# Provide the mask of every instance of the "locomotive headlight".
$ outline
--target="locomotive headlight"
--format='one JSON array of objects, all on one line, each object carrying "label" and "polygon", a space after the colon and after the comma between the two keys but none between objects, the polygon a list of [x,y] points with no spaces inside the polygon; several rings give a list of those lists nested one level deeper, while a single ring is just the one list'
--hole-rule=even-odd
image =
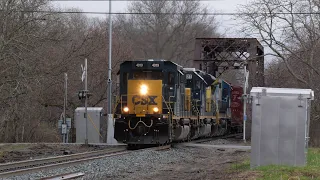
[{"label": "locomotive headlight", "polygon": [[130,111],[129,110],[129,108],[128,107],[124,107],[123,111],[126,112]]},{"label": "locomotive headlight", "polygon": [[141,85],[140,88],[140,94],[142,95],[146,95],[147,93],[148,87],[145,85]]},{"label": "locomotive headlight", "polygon": [[159,109],[156,107],[154,107],[153,110],[155,113],[159,112]]}]

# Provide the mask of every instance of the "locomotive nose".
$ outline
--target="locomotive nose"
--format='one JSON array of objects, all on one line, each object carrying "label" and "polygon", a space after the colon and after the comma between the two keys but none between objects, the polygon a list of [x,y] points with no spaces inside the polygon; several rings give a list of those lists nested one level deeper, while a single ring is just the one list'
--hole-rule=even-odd
[{"label": "locomotive nose", "polygon": [[161,114],[162,112],[162,80],[128,80],[128,93],[127,91],[128,100],[126,104],[129,110],[129,114],[133,114],[138,117],[145,117],[145,115],[150,114]]},{"label": "locomotive nose", "polygon": [[141,125],[139,125],[136,129],[136,133],[140,136],[144,134],[145,132],[145,127]]}]

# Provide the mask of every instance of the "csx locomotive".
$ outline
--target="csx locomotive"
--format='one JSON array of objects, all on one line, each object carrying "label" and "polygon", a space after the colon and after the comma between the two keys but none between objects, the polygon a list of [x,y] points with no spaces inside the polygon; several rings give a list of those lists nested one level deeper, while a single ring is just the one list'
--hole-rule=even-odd
[{"label": "csx locomotive", "polygon": [[[114,136],[117,141],[125,143],[129,146],[168,144],[174,142],[186,141],[204,137],[209,137],[223,135],[235,131],[241,131],[241,103],[241,92],[233,93],[233,87],[225,81],[221,79],[217,79],[213,76],[209,74],[194,68],[185,68],[171,61],[161,60],[147,60],[143,61],[126,61],[121,64],[118,74],[120,90],[115,113],[115,130]],[[232,121],[233,118],[231,110],[237,115],[236,120]],[[237,105],[232,109],[232,99]]]}]

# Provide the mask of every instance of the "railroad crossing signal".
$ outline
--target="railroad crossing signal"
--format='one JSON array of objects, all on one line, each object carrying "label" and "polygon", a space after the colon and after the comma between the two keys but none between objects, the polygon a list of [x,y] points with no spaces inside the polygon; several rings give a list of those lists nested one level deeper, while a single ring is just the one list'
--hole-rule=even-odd
[{"label": "railroad crossing signal", "polygon": [[87,93],[89,92],[85,90],[81,90],[78,92],[78,96],[79,100],[85,100],[87,95],[87,99],[88,98],[93,95],[91,94],[93,93]]},{"label": "railroad crossing signal", "polygon": [[81,78],[82,82],[85,80],[86,74],[86,68],[85,70],[86,66],[85,68],[81,63],[81,68],[82,74]]}]

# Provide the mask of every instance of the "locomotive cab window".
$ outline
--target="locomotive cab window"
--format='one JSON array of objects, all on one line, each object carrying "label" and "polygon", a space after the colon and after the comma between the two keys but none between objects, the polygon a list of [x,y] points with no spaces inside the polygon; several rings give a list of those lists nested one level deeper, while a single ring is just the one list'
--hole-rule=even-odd
[{"label": "locomotive cab window", "polygon": [[180,78],[180,83],[184,83],[185,81],[185,76],[181,75]]},{"label": "locomotive cab window", "polygon": [[228,91],[225,87],[222,91],[222,96],[224,100],[227,100],[228,96]]},{"label": "locomotive cab window", "polygon": [[192,79],[188,79],[186,85],[186,87],[191,88],[192,88],[192,83],[193,83]]},{"label": "locomotive cab window", "polygon": [[122,75],[122,82],[118,82],[120,83],[127,84],[128,76],[129,74],[126,72],[125,71]]},{"label": "locomotive cab window", "polygon": [[163,73],[159,71],[152,71],[154,72],[148,71],[139,71],[137,72],[133,72],[133,79],[138,79],[149,80],[153,80],[162,79],[163,77]]},{"label": "locomotive cab window", "polygon": [[174,85],[175,83],[174,78],[175,80],[174,73],[173,72],[169,72],[168,75],[168,84],[170,85]]},{"label": "locomotive cab window", "polygon": [[197,80],[196,83],[196,89],[201,89],[201,85],[199,80]]}]

